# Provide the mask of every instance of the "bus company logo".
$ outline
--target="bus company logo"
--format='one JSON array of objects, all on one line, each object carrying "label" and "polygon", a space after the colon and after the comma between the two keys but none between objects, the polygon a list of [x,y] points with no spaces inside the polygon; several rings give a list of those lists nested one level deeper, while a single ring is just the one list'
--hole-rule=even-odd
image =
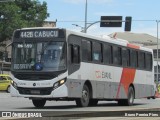
[{"label": "bus company logo", "polygon": [[102,76],[100,75],[102,75],[101,72],[102,71],[95,71],[95,74],[96,78],[102,78]]},{"label": "bus company logo", "polygon": [[36,86],[36,83],[33,83],[33,86]]},{"label": "bus company logo", "polygon": [[112,78],[112,74],[109,72],[99,71],[95,71],[95,77],[98,78],[113,79]]}]

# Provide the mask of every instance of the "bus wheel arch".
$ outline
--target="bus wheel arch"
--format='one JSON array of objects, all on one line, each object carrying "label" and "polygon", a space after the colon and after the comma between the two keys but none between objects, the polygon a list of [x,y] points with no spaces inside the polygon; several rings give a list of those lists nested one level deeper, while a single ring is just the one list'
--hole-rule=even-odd
[{"label": "bus wheel arch", "polygon": [[91,82],[88,80],[84,83],[88,86],[90,94],[89,106],[96,106],[98,102],[98,99],[94,99],[93,96],[93,90]]},{"label": "bus wheel arch", "polygon": [[98,102],[98,99],[93,99],[93,91],[91,82],[88,80],[84,83],[89,87],[90,95],[89,106],[96,106]]},{"label": "bus wheel arch", "polygon": [[85,82],[82,89],[82,94],[81,98],[76,99],[76,102],[77,106],[82,107],[87,107],[89,105],[90,99],[92,96],[92,86],[89,80],[85,81]]},{"label": "bus wheel arch", "polygon": [[90,98],[94,97],[93,96],[93,91],[91,83],[89,80],[85,80],[87,81],[83,84],[86,85],[87,85],[89,89],[90,94]]},{"label": "bus wheel arch", "polygon": [[135,96],[135,89],[133,84],[131,84],[128,88],[128,92],[126,102],[127,107],[128,106],[132,106],[134,102]]},{"label": "bus wheel arch", "polygon": [[127,99],[119,99],[118,101],[118,105],[121,105],[119,106],[123,105],[128,106],[132,106],[134,102],[135,96],[135,89],[133,84],[130,84],[128,88]]},{"label": "bus wheel arch", "polygon": [[[129,87],[132,87],[134,92],[134,98],[135,100],[136,93],[135,92],[135,88],[132,82]],[[129,88],[128,87],[128,89],[129,89]]]}]

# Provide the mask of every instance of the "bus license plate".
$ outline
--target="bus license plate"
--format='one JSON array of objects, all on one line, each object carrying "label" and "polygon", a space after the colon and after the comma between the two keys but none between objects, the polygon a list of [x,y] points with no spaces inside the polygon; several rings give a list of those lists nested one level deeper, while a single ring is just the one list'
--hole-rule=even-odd
[{"label": "bus license plate", "polygon": [[39,95],[40,94],[40,90],[31,90],[31,94],[34,94]]}]

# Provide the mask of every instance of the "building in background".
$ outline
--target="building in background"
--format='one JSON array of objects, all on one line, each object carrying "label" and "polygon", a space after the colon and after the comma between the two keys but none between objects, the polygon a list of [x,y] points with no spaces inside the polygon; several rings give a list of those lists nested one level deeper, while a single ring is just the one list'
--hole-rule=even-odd
[{"label": "building in background", "polygon": [[44,21],[43,27],[56,27],[56,24],[57,20],[55,21]]},{"label": "building in background", "polygon": [[122,39],[129,41],[129,43],[130,43],[142,46],[148,46],[157,45],[157,38],[148,34],[133,33],[129,32],[115,32],[117,33],[113,33],[108,36]]}]

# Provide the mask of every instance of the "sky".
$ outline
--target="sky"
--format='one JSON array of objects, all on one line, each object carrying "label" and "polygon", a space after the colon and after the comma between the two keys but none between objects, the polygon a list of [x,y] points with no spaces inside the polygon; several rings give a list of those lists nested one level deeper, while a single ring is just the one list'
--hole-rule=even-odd
[{"label": "sky", "polygon": [[[132,18],[132,25],[131,32],[136,33],[144,33],[149,34],[156,37],[157,36],[157,23],[156,21],[160,21],[160,5],[160,0],[87,0],[88,5],[87,10],[87,25],[88,25],[97,21],[100,21],[100,17],[103,16],[122,16],[124,21],[126,16],[131,16]],[[51,15],[45,20],[52,21],[56,21],[57,19],[57,27],[61,28],[65,28],[76,31],[80,32],[85,23],[84,24],[85,18],[85,6],[86,0],[38,0],[41,2],[45,1],[46,3],[47,1],[48,13]],[[90,27],[87,31],[88,34],[97,35],[95,36],[107,35],[116,32],[124,32],[124,23],[123,21],[122,26],[123,27],[117,28],[100,27],[100,23],[95,24]],[[76,24],[80,26],[82,27],[77,27],[71,24]],[[158,26],[160,25],[160,22],[159,22]],[[158,32],[159,30],[160,32],[160,27],[159,28]]]}]

